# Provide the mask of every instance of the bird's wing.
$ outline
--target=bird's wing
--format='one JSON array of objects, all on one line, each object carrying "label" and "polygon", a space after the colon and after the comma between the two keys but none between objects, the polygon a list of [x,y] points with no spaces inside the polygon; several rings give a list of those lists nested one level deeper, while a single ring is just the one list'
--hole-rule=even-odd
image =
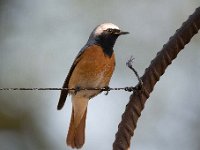
[{"label": "bird's wing", "polygon": [[[84,49],[85,49],[89,46],[85,45],[87,46],[84,46],[78,54],[73,63],[67,76],[62,87],[63,88],[68,88],[68,84],[71,76],[77,64],[80,60],[81,57],[80,56],[84,53]],[[66,100],[68,94],[68,90],[62,90],[60,96],[59,101],[57,107],[58,110],[62,109],[62,107],[63,107]]]}]

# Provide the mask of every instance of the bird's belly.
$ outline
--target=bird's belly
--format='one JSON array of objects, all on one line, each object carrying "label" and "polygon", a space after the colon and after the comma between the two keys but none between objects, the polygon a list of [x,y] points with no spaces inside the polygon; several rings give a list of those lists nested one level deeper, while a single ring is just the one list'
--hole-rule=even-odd
[{"label": "bird's belly", "polygon": [[[75,82],[69,82],[73,84],[68,84],[71,86],[77,86],[85,88],[96,88],[103,87],[107,85],[112,75],[113,69],[112,71],[112,67],[106,64],[105,65],[97,66],[94,64],[93,64],[88,67],[82,70],[80,70],[74,73],[73,76],[70,81],[74,81]],[[74,77],[74,80],[73,79]]]},{"label": "bird's belly", "polygon": [[[101,66],[101,69],[99,69],[99,66],[97,66],[93,64],[93,65],[84,69],[80,69],[79,71],[75,71],[72,76],[69,83],[69,88],[101,88],[107,86],[108,86],[109,82],[113,72],[114,68],[107,64]],[[78,94],[82,94],[87,97],[93,97],[93,95],[96,95],[101,91],[97,90],[88,90],[84,91],[78,92]]]},{"label": "bird's belly", "polygon": [[[85,59],[80,60],[73,72],[69,81],[69,83],[68,87],[71,88],[78,88],[76,87],[83,88],[101,88],[107,86],[108,86],[109,82],[114,70],[115,65],[114,54],[112,57],[108,57],[103,54],[104,55],[100,54],[96,55],[88,57],[84,57]],[[96,95],[101,91],[98,90],[86,90],[76,93],[87,97],[92,97]],[[71,94],[74,94],[74,92],[71,92]]]}]

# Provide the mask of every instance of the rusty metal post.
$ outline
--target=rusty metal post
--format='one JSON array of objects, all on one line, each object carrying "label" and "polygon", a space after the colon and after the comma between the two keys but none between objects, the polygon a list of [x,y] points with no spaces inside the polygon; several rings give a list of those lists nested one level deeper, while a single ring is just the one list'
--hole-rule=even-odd
[{"label": "rusty metal post", "polygon": [[157,53],[157,55],[151,62],[150,66],[146,69],[144,74],[141,78],[143,82],[143,87],[141,91],[136,91],[130,96],[130,100],[126,107],[124,114],[122,115],[122,119],[118,127],[118,130],[116,134],[115,140],[113,144],[113,150],[126,150],[130,148],[130,142],[131,138],[134,134],[134,131],[136,127],[138,119],[139,118],[144,107],[144,105],[150,94],[152,92],[155,85],[159,80],[160,78],[164,73],[166,69],[177,56],[177,55],[198,31],[200,28],[200,7],[196,9],[196,10],[188,19],[187,21],[183,23],[181,28],[176,31],[176,32],[163,47],[161,51]]}]

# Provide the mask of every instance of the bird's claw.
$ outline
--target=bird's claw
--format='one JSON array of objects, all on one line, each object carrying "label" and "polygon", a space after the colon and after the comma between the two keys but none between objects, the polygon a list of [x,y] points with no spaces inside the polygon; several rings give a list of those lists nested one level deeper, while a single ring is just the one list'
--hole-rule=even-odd
[{"label": "bird's claw", "polygon": [[108,95],[110,90],[110,88],[111,87],[108,86],[104,87],[104,91],[106,91],[105,94],[106,95]]},{"label": "bird's claw", "polygon": [[76,96],[77,92],[78,92],[82,89],[78,86],[76,87],[75,88],[74,93]]}]

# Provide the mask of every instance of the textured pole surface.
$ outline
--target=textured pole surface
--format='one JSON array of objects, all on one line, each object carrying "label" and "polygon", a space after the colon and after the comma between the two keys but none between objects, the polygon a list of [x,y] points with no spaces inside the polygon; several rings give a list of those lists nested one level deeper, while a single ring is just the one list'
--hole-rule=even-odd
[{"label": "textured pole surface", "polygon": [[187,21],[183,23],[182,27],[176,31],[176,32],[163,47],[161,51],[157,53],[157,55],[151,62],[150,66],[146,69],[144,74],[141,78],[143,82],[143,86],[141,91],[136,91],[130,96],[130,100],[126,107],[124,114],[122,115],[122,119],[118,127],[118,130],[116,134],[115,140],[113,144],[113,150],[126,150],[130,148],[130,142],[131,138],[134,134],[134,131],[136,127],[138,119],[139,118],[144,107],[144,105],[150,94],[152,92],[155,85],[159,80],[160,78],[164,73],[167,67],[171,64],[172,60],[176,58],[177,55],[198,31],[200,28],[200,7],[196,9],[196,10],[188,19]]}]

